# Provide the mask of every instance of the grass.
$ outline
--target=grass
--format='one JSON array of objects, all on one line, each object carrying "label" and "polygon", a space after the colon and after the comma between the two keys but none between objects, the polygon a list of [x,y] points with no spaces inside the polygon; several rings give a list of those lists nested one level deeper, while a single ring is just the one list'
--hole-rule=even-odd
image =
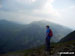
[{"label": "grass", "polygon": [[[30,55],[31,56],[34,52],[36,55],[41,54],[42,54],[43,50],[44,52],[45,46],[46,45],[44,45],[34,48],[29,49],[21,51],[20,49],[20,51],[10,52],[7,54],[24,54],[24,56],[26,56]],[[61,47],[66,48],[72,49],[71,48],[71,46],[75,44],[75,40],[67,42],[54,43],[51,43],[51,53],[53,54],[57,52],[55,51],[58,51],[58,48],[59,50],[63,48]]]}]

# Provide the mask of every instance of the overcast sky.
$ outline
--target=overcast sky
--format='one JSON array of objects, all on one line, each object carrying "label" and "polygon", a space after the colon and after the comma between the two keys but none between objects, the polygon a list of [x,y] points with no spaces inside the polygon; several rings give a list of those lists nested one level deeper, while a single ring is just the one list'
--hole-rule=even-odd
[{"label": "overcast sky", "polygon": [[55,22],[69,27],[75,29],[75,0],[0,0],[0,20],[3,19],[11,21],[13,21],[21,23],[29,23],[33,21],[46,20]]}]

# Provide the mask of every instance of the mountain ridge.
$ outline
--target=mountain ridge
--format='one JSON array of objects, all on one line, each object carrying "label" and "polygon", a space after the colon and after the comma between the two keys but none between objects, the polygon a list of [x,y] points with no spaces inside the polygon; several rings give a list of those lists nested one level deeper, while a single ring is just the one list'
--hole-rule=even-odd
[{"label": "mountain ridge", "polygon": [[65,42],[75,40],[75,31],[74,31],[70,33],[65,37],[63,38],[58,42]]},{"label": "mountain ridge", "polygon": [[34,47],[40,46],[40,45],[44,44],[45,40],[45,34],[46,28],[45,27],[46,25],[50,25],[50,27],[53,31],[54,35],[51,40],[52,43],[52,41],[57,42],[58,41],[73,30],[70,29],[62,26],[60,26],[56,24],[49,23],[45,22],[41,23],[42,22],[38,23],[40,22],[34,23],[36,22],[29,24],[25,25],[21,25],[9,22],[10,21],[2,21],[3,22],[5,22],[1,24],[1,21],[0,21],[0,53],[6,53],[6,52],[19,50],[28,49]]}]

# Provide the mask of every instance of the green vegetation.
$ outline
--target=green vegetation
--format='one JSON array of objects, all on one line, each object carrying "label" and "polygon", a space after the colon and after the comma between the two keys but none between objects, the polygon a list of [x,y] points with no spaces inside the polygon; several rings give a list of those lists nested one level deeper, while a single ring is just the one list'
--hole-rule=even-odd
[{"label": "green vegetation", "polygon": [[[70,42],[57,43],[51,43],[51,50],[50,54],[53,55],[56,53],[60,52],[61,51],[67,51],[65,52],[69,51],[73,51],[75,49],[73,49],[75,46],[75,41],[68,41]],[[7,54],[23,54],[23,56],[30,56],[35,55],[36,56],[40,55],[40,56],[44,54],[45,54],[45,46],[43,44],[41,47],[35,48],[30,49],[22,51],[18,51],[9,53]],[[43,52],[44,52],[44,53],[43,54]]]}]

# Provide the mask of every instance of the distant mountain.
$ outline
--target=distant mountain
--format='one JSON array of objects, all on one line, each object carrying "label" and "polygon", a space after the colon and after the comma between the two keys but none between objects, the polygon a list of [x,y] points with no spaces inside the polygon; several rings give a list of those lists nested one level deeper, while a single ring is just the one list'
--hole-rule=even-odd
[{"label": "distant mountain", "polygon": [[58,42],[59,41],[65,36],[71,32],[72,32],[72,30],[64,26],[59,25],[51,22],[45,21],[37,21],[30,23],[32,24],[27,24],[25,25],[19,24],[12,22],[11,22],[4,20],[0,20],[0,53],[5,53],[9,51],[13,51],[27,49],[34,47],[39,46],[43,44],[44,44],[45,40],[45,34],[46,28],[45,27],[46,25],[50,25],[50,29],[51,28],[53,32],[53,36],[51,40],[51,42]]},{"label": "distant mountain", "polygon": [[64,42],[71,41],[75,40],[75,31],[72,32],[65,37],[60,40],[60,42]]}]

